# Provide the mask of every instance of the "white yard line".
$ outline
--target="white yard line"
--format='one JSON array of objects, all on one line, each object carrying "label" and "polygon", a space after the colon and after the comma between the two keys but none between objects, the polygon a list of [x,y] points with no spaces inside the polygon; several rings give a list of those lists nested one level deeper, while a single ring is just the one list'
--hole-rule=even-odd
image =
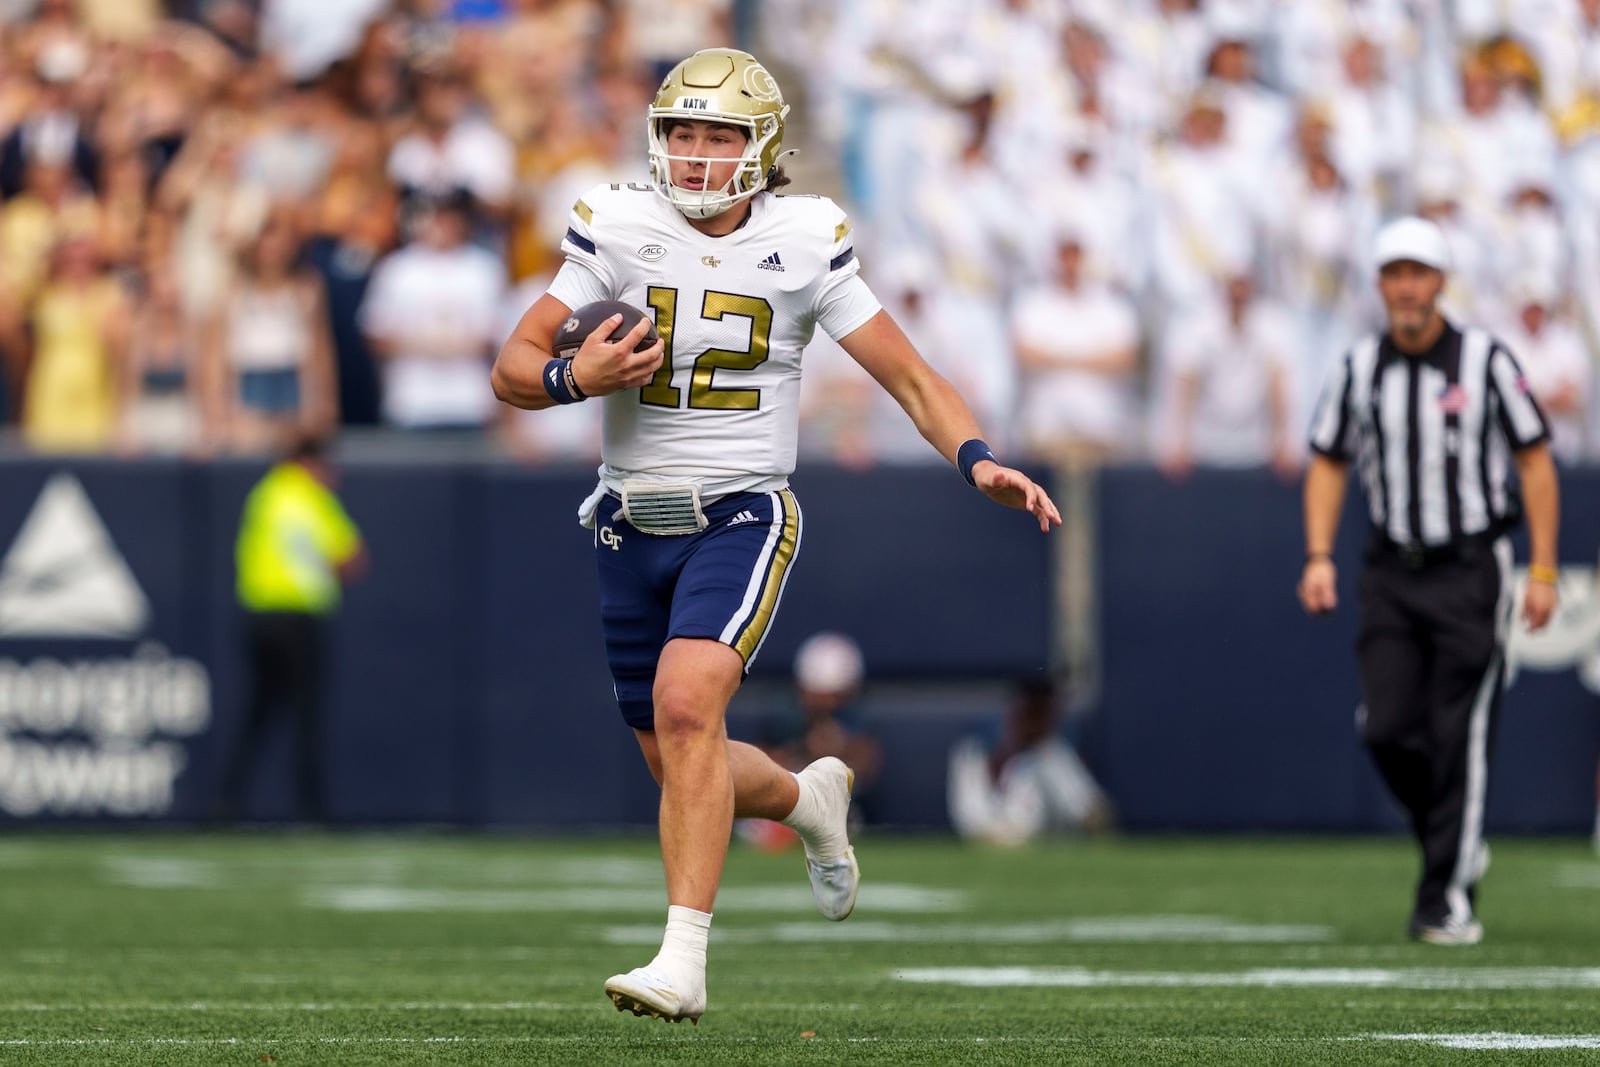
[{"label": "white yard line", "polygon": [[1497,1032],[1442,1034],[1413,1033],[1407,1034],[1368,1034],[1363,1037],[1368,1040],[1424,1043],[1446,1048],[1468,1050],[1514,1050],[1581,1049],[1600,1049],[1600,1035],[1550,1035]]},{"label": "white yard line", "polygon": [[253,1037],[185,1038],[159,1037],[0,1039],[0,1046],[58,1047],[149,1046],[247,1046],[268,1048],[282,1046],[323,1045],[521,1044],[563,1042],[591,1042],[596,1039],[591,1035],[568,1037],[502,1036],[450,1036],[419,1037],[345,1037],[257,1038]]},{"label": "white yard line", "polygon": [[[827,942],[944,944],[949,943],[993,944],[1088,943],[1280,944],[1330,941],[1335,933],[1331,927],[1315,925],[1252,924],[1214,916],[1148,916],[1140,917],[1097,917],[1048,922],[999,924],[929,924],[857,921],[845,924],[783,923],[759,927],[714,926],[711,941],[720,944],[751,944]],[[662,929],[657,923],[605,927],[599,935],[610,944],[642,945],[659,943]]]},{"label": "white yard line", "polygon": [[[301,896],[307,906],[352,912],[608,912],[627,910],[654,911],[664,904],[664,890],[653,886],[635,888],[605,887],[487,890],[420,888],[368,884],[313,888]],[[897,913],[949,913],[966,909],[968,897],[964,892],[901,884],[879,884],[862,886],[860,905],[875,911]],[[717,906],[735,911],[810,912],[816,908],[809,887],[804,884],[779,886],[730,886],[719,890]]]},{"label": "white yard line", "polygon": [[899,981],[922,984],[947,984],[977,988],[1030,987],[1159,987],[1168,988],[1239,987],[1293,988],[1340,987],[1406,989],[1600,989],[1600,968],[1259,968],[1235,972],[1096,971],[1085,968],[1013,967],[956,967],[900,969],[891,973]]},{"label": "white yard line", "polygon": [[0,1003],[0,1014],[11,1012],[37,1013],[60,1012],[157,1012],[178,1011],[201,1012],[285,1012],[382,1011],[450,1011],[495,1012],[591,1010],[593,1005],[542,1001],[507,1002],[287,1002],[274,1003],[252,1002],[87,1002],[53,1003]]}]

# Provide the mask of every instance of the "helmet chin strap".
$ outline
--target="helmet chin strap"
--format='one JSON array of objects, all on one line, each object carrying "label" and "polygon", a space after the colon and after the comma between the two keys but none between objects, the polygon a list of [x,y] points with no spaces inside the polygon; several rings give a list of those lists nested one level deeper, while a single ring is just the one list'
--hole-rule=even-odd
[{"label": "helmet chin strap", "polygon": [[688,217],[702,220],[715,217],[723,213],[733,206],[737,201],[725,198],[722,194],[715,194],[717,199],[710,199],[704,191],[688,190],[677,187],[673,187],[670,199],[680,212]]}]

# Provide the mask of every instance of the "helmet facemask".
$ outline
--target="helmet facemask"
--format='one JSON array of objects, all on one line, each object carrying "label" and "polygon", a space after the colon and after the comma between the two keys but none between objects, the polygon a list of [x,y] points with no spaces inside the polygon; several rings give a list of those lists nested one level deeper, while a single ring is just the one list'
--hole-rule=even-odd
[{"label": "helmet facemask", "polygon": [[[763,170],[763,159],[775,154],[782,131],[781,121],[770,116],[754,121],[735,116],[676,110],[652,109],[649,118],[649,151],[653,176],[659,192],[666,197],[687,217],[697,219],[712,218],[761,191],[774,176],[776,166]],[[740,157],[681,156],[671,153],[667,133],[677,122],[706,122],[729,126],[742,132],[747,138]],[[728,181],[719,188],[688,189],[675,185],[670,177],[673,162],[704,163],[709,174],[712,167],[737,163],[734,172]]]}]

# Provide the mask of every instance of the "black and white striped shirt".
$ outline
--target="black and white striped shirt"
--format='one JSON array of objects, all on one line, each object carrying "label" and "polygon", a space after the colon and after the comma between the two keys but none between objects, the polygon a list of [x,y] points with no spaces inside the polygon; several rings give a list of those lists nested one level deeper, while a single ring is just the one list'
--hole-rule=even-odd
[{"label": "black and white striped shirt", "polygon": [[1506,514],[1511,453],[1548,440],[1548,426],[1513,355],[1487,332],[1470,326],[1464,332],[1448,324],[1437,342],[1425,353],[1410,356],[1396,348],[1388,335],[1367,337],[1347,353],[1329,380],[1312,423],[1310,446],[1314,452],[1342,463],[1357,457],[1373,525],[1394,543],[1440,546],[1486,530]]}]

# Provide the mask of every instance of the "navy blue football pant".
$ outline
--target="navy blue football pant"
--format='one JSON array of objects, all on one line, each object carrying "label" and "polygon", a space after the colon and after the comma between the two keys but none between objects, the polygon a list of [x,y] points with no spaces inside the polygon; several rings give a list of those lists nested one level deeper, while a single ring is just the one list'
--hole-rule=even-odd
[{"label": "navy blue football pant", "polygon": [[595,546],[604,637],[618,705],[627,724],[636,729],[653,730],[653,691],[657,662],[666,642],[678,637],[715,639],[737,650],[747,670],[768,633],[801,541],[801,512],[791,491],[786,488],[764,493],[738,493],[718,498],[702,508],[709,525],[697,534],[655,536],[638,530],[616,513],[621,503],[608,495],[596,515]]}]

